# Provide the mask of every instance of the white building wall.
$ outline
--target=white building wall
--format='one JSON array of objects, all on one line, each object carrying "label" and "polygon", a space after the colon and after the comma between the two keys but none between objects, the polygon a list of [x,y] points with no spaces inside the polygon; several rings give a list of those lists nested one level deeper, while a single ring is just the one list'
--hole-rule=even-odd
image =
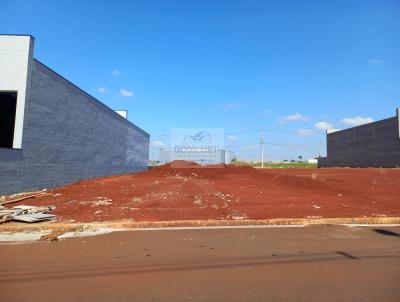
[{"label": "white building wall", "polygon": [[30,62],[32,61],[33,49],[33,38],[30,36],[14,36],[0,35],[0,91],[18,91],[15,122],[13,148],[20,149],[22,144],[23,125],[25,108],[25,102],[28,95],[29,89],[27,86],[30,68]]},{"label": "white building wall", "polygon": [[117,113],[126,119],[128,118],[128,111],[126,110],[116,110],[115,112]]}]

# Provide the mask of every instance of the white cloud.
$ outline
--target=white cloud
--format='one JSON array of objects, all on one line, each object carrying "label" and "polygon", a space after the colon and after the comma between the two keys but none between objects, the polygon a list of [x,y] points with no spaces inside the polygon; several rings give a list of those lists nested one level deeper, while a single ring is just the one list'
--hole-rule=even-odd
[{"label": "white cloud", "polygon": [[333,126],[332,124],[325,121],[320,121],[322,122],[319,122],[315,124],[314,125],[315,128],[321,130],[330,130],[328,131],[334,130]]},{"label": "white cloud", "polygon": [[313,131],[309,129],[299,129],[298,131],[297,129],[297,134],[300,136],[309,136],[313,134]]},{"label": "white cloud", "polygon": [[153,141],[151,144],[152,146],[157,147],[164,147],[166,146],[163,142],[159,141]]},{"label": "white cloud", "polygon": [[384,61],[382,59],[376,58],[372,58],[374,59],[370,59],[368,62],[371,64],[382,64]]},{"label": "white cloud", "polygon": [[241,107],[241,104],[238,102],[234,103],[232,103],[226,104],[224,105],[224,109],[227,110],[237,109],[237,108]]},{"label": "white cloud", "polygon": [[120,95],[126,97],[130,97],[134,96],[134,92],[130,90],[122,89],[120,89]]},{"label": "white cloud", "polygon": [[354,116],[356,117],[348,118],[344,118],[341,120],[344,124],[353,125],[351,126],[356,126],[373,122],[374,121],[372,118],[368,117]]},{"label": "white cloud", "polygon": [[102,93],[103,94],[107,93],[109,91],[105,88],[103,87],[99,87],[101,88],[98,88],[98,92]]},{"label": "white cloud", "polygon": [[118,70],[114,69],[114,71],[113,69],[111,73],[112,75],[113,76],[117,76],[121,75],[121,72]]},{"label": "white cloud", "polygon": [[297,121],[308,121],[309,119],[308,117],[301,115],[303,114],[297,113],[295,114],[286,116],[279,118],[279,122],[282,124],[286,124],[290,122]]},{"label": "white cloud", "polygon": [[226,138],[230,141],[235,141],[239,140],[239,138],[235,136],[233,136],[231,135]]}]

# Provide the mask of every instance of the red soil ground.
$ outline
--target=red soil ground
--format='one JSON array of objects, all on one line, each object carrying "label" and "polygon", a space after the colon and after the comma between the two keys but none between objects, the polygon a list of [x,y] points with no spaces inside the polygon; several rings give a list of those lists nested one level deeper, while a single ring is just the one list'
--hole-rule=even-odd
[{"label": "red soil ground", "polygon": [[257,169],[241,166],[222,166],[211,168],[198,167],[194,165],[190,168],[178,168],[168,164],[145,172],[80,181],[63,187],[49,190],[50,195],[22,201],[16,204],[43,205],[56,205],[55,214],[63,221],[89,222],[94,221],[109,221],[130,219],[136,221],[153,221],[215,219],[259,219],[282,218],[305,218],[310,216],[331,217],[353,217],[400,216],[400,169],[352,169],[348,168],[320,169]]}]

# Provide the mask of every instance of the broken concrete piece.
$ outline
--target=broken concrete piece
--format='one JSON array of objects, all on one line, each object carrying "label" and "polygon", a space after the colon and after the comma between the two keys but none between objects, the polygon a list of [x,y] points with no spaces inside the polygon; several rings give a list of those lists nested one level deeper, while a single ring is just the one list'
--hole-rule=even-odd
[{"label": "broken concrete piece", "polygon": [[34,222],[38,222],[51,220],[56,218],[56,215],[39,213],[35,213],[31,214],[19,215],[13,216],[13,220],[16,221],[27,222],[31,223]]}]

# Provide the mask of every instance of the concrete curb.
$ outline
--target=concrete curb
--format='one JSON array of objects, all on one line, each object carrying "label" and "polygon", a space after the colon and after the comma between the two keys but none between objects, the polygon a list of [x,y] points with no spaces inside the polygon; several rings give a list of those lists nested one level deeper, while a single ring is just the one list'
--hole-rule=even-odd
[{"label": "concrete curb", "polygon": [[282,218],[258,220],[192,220],[170,221],[139,222],[131,221],[91,222],[93,223],[66,223],[50,222],[31,224],[24,224],[11,222],[0,226],[0,232],[21,232],[47,230],[54,231],[78,231],[86,229],[95,229],[102,228],[119,229],[150,228],[197,227],[220,226],[246,226],[269,225],[273,226],[296,225],[321,225],[364,224],[400,224],[400,217],[350,217],[348,218]]}]

